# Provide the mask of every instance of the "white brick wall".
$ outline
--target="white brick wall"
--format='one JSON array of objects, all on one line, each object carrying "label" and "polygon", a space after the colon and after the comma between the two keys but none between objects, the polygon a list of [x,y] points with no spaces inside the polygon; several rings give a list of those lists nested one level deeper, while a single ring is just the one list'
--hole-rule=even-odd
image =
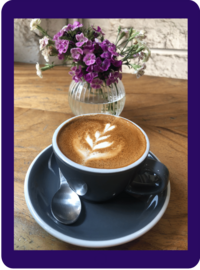
[{"label": "white brick wall", "polygon": [[14,22],[14,61],[22,62],[35,63],[39,60],[40,56],[39,49],[38,44],[39,46],[38,40],[39,40],[35,33],[31,31],[30,30],[30,19],[15,19]]},{"label": "white brick wall", "polygon": [[[45,61],[39,50],[39,41],[41,33],[37,30],[33,31],[30,31],[30,25],[31,19],[15,19],[14,22],[14,62],[34,63],[38,62],[45,65]],[[50,36],[54,36],[63,26],[67,24],[67,19],[42,19],[41,25],[43,29],[47,30],[47,31]],[[62,62],[56,57],[50,57],[50,62],[54,61],[55,63],[59,64]]]},{"label": "white brick wall", "polygon": [[[85,27],[91,25],[100,26],[105,34],[105,37],[111,41],[115,41],[117,30],[119,25],[123,28],[128,28],[132,26],[136,29],[141,30],[143,29],[147,31],[147,37],[146,41],[149,45],[152,51],[152,56],[147,65],[146,74],[148,75],[187,79],[187,19],[81,19]],[[33,63],[39,62],[44,64],[44,60],[39,51],[39,38],[41,38],[29,29],[30,19],[15,19],[14,26],[15,33],[14,34],[15,61]],[[47,29],[48,33],[53,36],[57,32],[65,25],[67,24],[67,19],[42,19],[42,25],[44,29]],[[124,66],[123,71],[128,73],[133,72]],[[50,60],[60,63],[61,62],[54,57]],[[68,23],[72,23],[74,19],[68,19]]]}]

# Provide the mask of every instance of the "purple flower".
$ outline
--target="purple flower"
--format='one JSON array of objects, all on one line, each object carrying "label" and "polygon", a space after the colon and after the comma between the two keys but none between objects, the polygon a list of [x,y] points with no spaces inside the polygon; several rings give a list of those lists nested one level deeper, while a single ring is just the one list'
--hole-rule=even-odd
[{"label": "purple flower", "polygon": [[85,75],[84,76],[85,80],[90,83],[91,83],[94,78],[98,76],[98,74],[96,73],[90,72]]},{"label": "purple flower", "polygon": [[83,74],[81,66],[79,66],[76,70],[76,74],[79,78],[83,76]]},{"label": "purple flower", "polygon": [[67,32],[73,29],[73,26],[70,24],[67,25],[62,28],[62,30],[65,32]]},{"label": "purple flower", "polygon": [[86,71],[89,72],[93,72],[94,70],[94,65],[91,65],[87,67]]},{"label": "purple flower", "polygon": [[70,72],[68,73],[72,76],[75,76],[76,74],[77,67],[75,66],[73,67],[72,67]]},{"label": "purple flower", "polygon": [[91,40],[88,40],[84,46],[83,49],[87,49],[92,50],[94,49],[94,45]]},{"label": "purple flower", "polygon": [[113,83],[118,83],[118,77],[121,81],[122,77],[122,74],[117,71],[115,72],[111,72],[109,75],[107,81],[106,79],[106,83],[108,86],[112,84]]},{"label": "purple flower", "polygon": [[112,45],[108,47],[108,51],[113,55],[115,56],[119,56],[119,55],[116,51],[116,47],[113,43]]},{"label": "purple flower", "polygon": [[[122,73],[120,73],[117,71],[114,73],[117,74],[118,77],[121,81],[122,79]],[[114,76],[115,76],[115,75],[114,74]]]},{"label": "purple flower", "polygon": [[77,82],[82,81],[81,78],[83,75],[83,73],[80,65],[79,67],[73,66],[75,67],[72,67],[70,72],[68,73],[72,76],[74,77],[72,79]]},{"label": "purple flower", "polygon": [[108,78],[108,73],[106,72],[99,72],[98,74],[98,78],[104,81]]},{"label": "purple flower", "polygon": [[72,76],[74,77],[72,79],[76,82],[78,82],[83,81],[81,79],[76,76]]},{"label": "purple flower", "polygon": [[76,37],[77,41],[80,41],[76,43],[77,48],[78,47],[81,47],[82,45],[88,41],[88,40],[84,35],[82,32],[81,34],[77,34]]},{"label": "purple flower", "polygon": [[102,72],[102,70],[100,66],[98,65],[94,65],[93,68],[94,71],[97,72]]},{"label": "purple flower", "polygon": [[83,52],[80,48],[72,48],[70,51],[71,54],[74,59],[79,60],[80,59],[80,55],[84,53]]},{"label": "purple flower", "polygon": [[103,71],[107,71],[110,66],[111,63],[109,59],[106,59],[102,62],[101,67],[103,70]]},{"label": "purple flower", "polygon": [[94,49],[95,47],[94,54],[99,56],[99,55],[103,53],[103,51],[101,47],[100,48],[99,43],[94,43]]},{"label": "purple flower", "polygon": [[110,74],[113,74],[111,72],[109,75],[109,77],[106,81],[106,83],[108,86],[112,84],[112,83],[116,83],[116,80],[113,75],[110,76]]},{"label": "purple flower", "polygon": [[100,27],[98,25],[97,29],[93,28],[95,31],[103,35],[105,35],[102,31]]},{"label": "purple flower", "polygon": [[108,51],[104,51],[100,56],[103,58],[107,58],[111,59],[111,53]]},{"label": "purple flower", "polygon": [[92,48],[89,46],[84,46],[83,48],[83,52],[84,54],[93,53],[94,51],[94,47]]},{"label": "purple flower", "polygon": [[60,40],[58,39],[63,36],[64,32],[64,30],[60,30],[55,36],[54,34],[53,40],[58,41],[56,40]]},{"label": "purple flower", "polygon": [[92,53],[87,53],[89,54],[86,54],[84,58],[83,57],[83,62],[84,60],[85,64],[89,66],[90,65],[94,64],[96,60],[96,56]]},{"label": "purple flower", "polygon": [[102,58],[111,58],[111,56],[119,56],[119,55],[116,51],[116,46],[108,41],[109,40],[105,40],[100,44],[99,44],[104,52],[101,55]]},{"label": "purple flower", "polygon": [[[111,77],[112,75],[115,80],[119,78],[121,80],[122,78],[122,74],[117,71],[113,72],[115,73],[110,73],[112,74]],[[118,82],[118,81],[119,80],[115,81]],[[110,75],[110,74],[109,73],[109,75]]]},{"label": "purple flower", "polygon": [[62,40],[58,39],[57,41],[56,39],[55,46],[59,53],[60,54],[66,53],[67,50],[69,45],[69,41],[67,40]]},{"label": "purple flower", "polygon": [[86,45],[83,47],[83,53],[85,54],[94,52],[94,48],[95,50],[94,46],[91,41],[87,41]]},{"label": "purple flower", "polygon": [[64,54],[58,54],[58,56],[59,60],[63,60],[64,58]]},{"label": "purple flower", "polygon": [[75,22],[74,22],[72,26],[72,30],[74,30],[78,28],[83,26],[84,25],[77,21]]},{"label": "purple flower", "polygon": [[96,65],[94,66],[94,70],[98,72],[107,71],[110,66],[110,62],[111,63],[109,59],[106,59],[103,61],[102,62],[99,56],[96,60]]},{"label": "purple flower", "polygon": [[97,32],[94,32],[93,35],[96,39],[99,35]]},{"label": "purple flower", "polygon": [[106,45],[111,45],[111,42],[106,39],[102,42],[102,43]]},{"label": "purple flower", "polygon": [[94,43],[90,40],[88,40],[85,45],[88,46],[92,46],[93,44]]},{"label": "purple flower", "polygon": [[109,40],[105,40],[100,44],[99,44],[104,52],[102,53],[101,57],[104,58],[111,58],[111,56],[119,56],[119,55],[116,51],[116,46],[108,41]]},{"label": "purple flower", "polygon": [[101,86],[103,82],[103,81],[98,78],[94,78],[96,79],[93,79],[91,83],[91,87],[96,89],[101,88]]},{"label": "purple flower", "polygon": [[114,59],[113,57],[111,60],[111,63],[116,67],[121,67],[122,66],[122,62],[120,59],[119,61]]},{"label": "purple flower", "polygon": [[108,45],[102,42],[102,43],[99,44],[103,51],[108,51]]}]

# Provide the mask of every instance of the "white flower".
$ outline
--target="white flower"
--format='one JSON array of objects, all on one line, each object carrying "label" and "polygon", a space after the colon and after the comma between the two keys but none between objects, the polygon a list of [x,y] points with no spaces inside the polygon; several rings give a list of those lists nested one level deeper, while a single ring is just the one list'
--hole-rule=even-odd
[{"label": "white flower", "polygon": [[42,55],[43,55],[46,62],[49,62],[49,58],[51,51],[52,50],[48,47],[45,47],[43,51],[42,50]]},{"label": "white flower", "polygon": [[129,29],[126,28],[124,29],[120,32],[125,33],[123,34],[127,37],[129,33]]},{"label": "white flower", "polygon": [[130,30],[126,28],[121,31],[127,33],[130,32],[128,31]]},{"label": "white flower", "polygon": [[140,39],[142,39],[146,38],[145,33],[146,35],[146,31],[144,30],[140,30],[142,31],[139,31],[138,35],[136,37]]},{"label": "white flower", "polygon": [[144,63],[142,66],[133,72],[134,75],[135,73],[137,78],[138,78],[142,76],[143,74],[144,76],[144,70],[146,67],[146,66]]},{"label": "white flower", "polygon": [[31,23],[30,24],[30,28],[32,31],[36,29],[37,29],[37,27],[41,22],[41,20],[39,19],[32,19]]},{"label": "white flower", "polygon": [[101,43],[101,41],[99,39],[95,38],[95,42],[97,43]]},{"label": "white flower", "polygon": [[40,50],[44,49],[46,46],[47,45],[48,45],[49,38],[46,36],[43,37],[43,38],[39,40],[40,46]]},{"label": "white flower", "polygon": [[146,31],[145,33],[145,30],[142,30],[138,33],[141,35],[145,35]]},{"label": "white flower", "polygon": [[144,51],[143,53],[142,51],[138,53],[139,59],[143,60],[145,56]]},{"label": "white flower", "polygon": [[36,68],[37,72],[36,72],[39,77],[42,78],[43,78],[42,73],[42,71],[38,62],[36,65]]}]

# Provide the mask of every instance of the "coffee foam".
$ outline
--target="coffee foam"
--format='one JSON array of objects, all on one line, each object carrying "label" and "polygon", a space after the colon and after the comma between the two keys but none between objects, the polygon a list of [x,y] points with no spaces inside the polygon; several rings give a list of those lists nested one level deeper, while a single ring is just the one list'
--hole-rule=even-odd
[{"label": "coffee foam", "polygon": [[146,149],[146,140],[144,135],[140,129],[133,124],[126,120],[121,118],[108,115],[88,115],[86,116],[81,116],[74,119],[67,123],[60,131],[57,138],[58,146],[63,154],[73,161],[82,165],[95,168],[102,168],[107,169],[124,167],[129,165],[139,159],[144,153]]}]

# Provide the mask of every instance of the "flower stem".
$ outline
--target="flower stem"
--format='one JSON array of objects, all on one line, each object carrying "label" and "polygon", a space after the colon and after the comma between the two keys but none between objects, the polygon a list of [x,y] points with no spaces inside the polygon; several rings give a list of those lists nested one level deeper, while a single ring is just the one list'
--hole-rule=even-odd
[{"label": "flower stem", "polygon": [[116,38],[115,45],[117,45],[118,41],[117,43],[119,36],[119,31],[118,34]]},{"label": "flower stem", "polygon": [[128,39],[124,47],[121,52],[122,54],[124,50],[125,49],[129,42],[129,39]]},{"label": "flower stem", "polygon": [[52,68],[56,65],[52,64],[49,64],[41,68],[42,71],[44,71]]},{"label": "flower stem", "polygon": [[119,91],[118,90],[117,85],[118,84],[114,83],[117,93],[117,95],[119,95]]},{"label": "flower stem", "polygon": [[43,34],[51,39],[53,38],[49,35],[47,33],[43,28],[38,25],[37,24],[37,28],[41,33],[42,31],[42,35]]}]

